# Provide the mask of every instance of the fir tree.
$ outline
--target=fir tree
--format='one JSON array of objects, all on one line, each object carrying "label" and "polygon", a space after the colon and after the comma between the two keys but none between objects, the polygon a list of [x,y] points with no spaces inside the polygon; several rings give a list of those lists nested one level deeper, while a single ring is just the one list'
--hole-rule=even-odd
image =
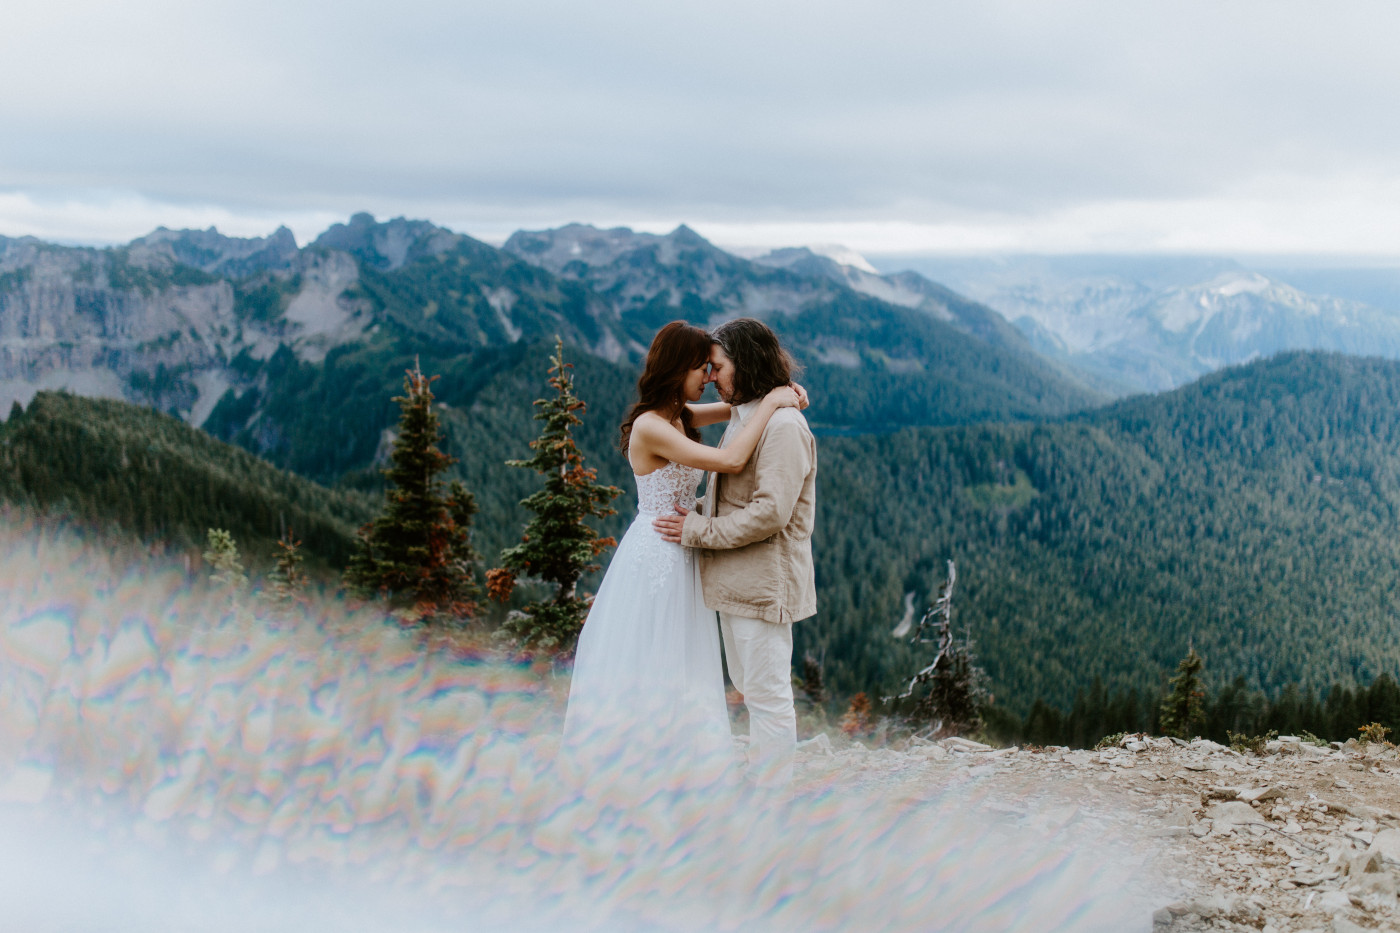
[{"label": "fir tree", "polygon": [[274,569],[269,576],[269,595],[275,603],[290,603],[304,587],[307,580],[306,572],[302,567],[303,557],[301,550],[301,541],[296,541],[288,531],[276,542],[277,550]]},{"label": "fir tree", "polygon": [[594,561],[605,548],[616,545],[615,539],[600,536],[586,523],[589,518],[610,515],[614,510],[607,506],[620,492],[619,488],[597,484],[595,470],[585,467],[571,430],[581,422],[579,415],[586,410],[585,403],[574,395],[572,365],[563,361],[563,340],[557,337],[548,383],[556,390],[553,397],[537,400],[535,419],[544,423],[540,436],[529,444],[535,453],[530,459],[507,461],[511,466],[534,469],[544,477],[544,487],[521,502],[533,515],[524,532],[521,543],[501,551],[502,566],[487,574],[492,596],[502,600],[508,598],[518,575],[549,583],[555,591],[549,597],[532,603],[507,618],[502,631],[525,648],[569,655],[573,650],[592,599],[576,591],[579,577],[599,567]]},{"label": "fir tree", "polygon": [[1204,704],[1205,693],[1200,674],[1205,663],[1192,647],[1178,665],[1177,673],[1170,681],[1172,690],[1162,703],[1160,711],[1160,726],[1165,734],[1184,739],[1190,738],[1205,722]]},{"label": "fir tree", "polygon": [[360,595],[384,597],[411,619],[438,623],[457,622],[474,614],[478,592],[474,577],[475,553],[470,542],[470,525],[477,508],[473,496],[456,480],[444,486],[440,474],[456,461],[437,447],[442,438],[433,405],[432,378],[425,376],[416,363],[405,375],[405,394],[394,399],[402,409],[391,467],[383,471],[392,485],[386,490],[384,512],[360,529],[357,549],[345,574],[346,583]]},{"label": "fir tree", "polygon": [[247,584],[247,576],[241,562],[237,546],[231,534],[227,530],[210,528],[207,532],[207,547],[202,556],[212,569],[211,580],[217,585],[240,589]]}]

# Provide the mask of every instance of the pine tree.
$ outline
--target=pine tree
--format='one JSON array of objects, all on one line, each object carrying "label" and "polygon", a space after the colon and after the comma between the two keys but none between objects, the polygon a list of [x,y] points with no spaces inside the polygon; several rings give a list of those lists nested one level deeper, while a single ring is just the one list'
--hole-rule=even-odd
[{"label": "pine tree", "polygon": [[470,522],[477,509],[473,496],[457,480],[444,487],[438,476],[456,461],[436,446],[442,440],[430,385],[437,377],[425,377],[415,360],[415,367],[405,373],[405,395],[393,398],[400,404],[401,415],[390,468],[383,471],[392,485],[386,490],[384,512],[360,529],[357,548],[345,573],[346,583],[360,595],[385,597],[409,619],[433,623],[456,623],[475,614],[478,591],[474,577],[475,553],[470,542]]},{"label": "pine tree", "polygon": [[226,530],[209,528],[207,532],[207,547],[202,556],[212,569],[211,580],[217,585],[240,589],[247,584],[247,576],[241,562],[237,546],[231,534]]},{"label": "pine tree", "polygon": [[1205,722],[1204,705],[1205,693],[1200,674],[1205,663],[1192,647],[1179,663],[1176,675],[1170,679],[1172,690],[1161,704],[1160,719],[1161,730],[1168,735],[1184,739],[1190,738]]},{"label": "pine tree", "polygon": [[544,650],[566,656],[572,654],[592,598],[577,593],[578,578],[599,566],[593,562],[605,548],[617,544],[611,537],[600,537],[587,523],[587,519],[614,514],[608,505],[621,490],[596,483],[596,471],[583,465],[583,458],[573,439],[572,428],[581,423],[580,414],[586,410],[585,403],[574,395],[572,365],[564,362],[562,338],[557,337],[548,383],[555,389],[554,397],[536,400],[535,420],[545,422],[538,438],[529,444],[535,453],[530,459],[507,461],[510,466],[534,469],[544,477],[544,487],[521,502],[533,515],[524,532],[521,543],[501,551],[501,566],[487,576],[493,598],[508,599],[517,577],[528,577],[553,585],[553,595],[510,615],[503,626],[503,633],[529,650]]},{"label": "pine tree", "polygon": [[275,566],[269,577],[269,596],[274,602],[283,604],[291,602],[304,587],[307,580],[306,572],[302,567],[301,541],[295,540],[288,531],[277,542],[277,552],[275,558]]}]

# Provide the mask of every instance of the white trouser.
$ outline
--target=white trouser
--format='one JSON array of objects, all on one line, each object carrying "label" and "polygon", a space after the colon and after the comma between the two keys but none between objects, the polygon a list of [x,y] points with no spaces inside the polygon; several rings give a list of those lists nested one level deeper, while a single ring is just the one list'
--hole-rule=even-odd
[{"label": "white trouser", "polygon": [[749,777],[758,786],[782,786],[791,782],[796,742],[796,719],[791,677],[792,627],[720,612],[719,616],[729,676],[736,688],[743,696],[750,718]]}]

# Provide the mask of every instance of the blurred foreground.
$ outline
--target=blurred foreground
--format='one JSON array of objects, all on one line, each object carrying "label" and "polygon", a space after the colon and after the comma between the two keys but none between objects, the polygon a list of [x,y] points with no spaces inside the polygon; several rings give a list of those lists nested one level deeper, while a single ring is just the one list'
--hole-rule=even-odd
[{"label": "blurred foreground", "polygon": [[209,586],[163,560],[127,553],[73,530],[10,519],[0,530],[0,712],[0,923],[22,929],[379,930],[715,930],[1147,930],[1151,923],[1145,876],[1128,847],[1091,821],[1036,818],[1031,782],[1019,807],[1000,787],[994,800],[972,767],[954,781],[890,784],[861,778],[864,762],[927,760],[916,752],[808,749],[793,801],[754,798],[729,773],[710,778],[638,772],[621,748],[597,750],[612,766],[569,778],[556,753],[566,681],[523,666],[422,645],[372,612],[326,595],[274,613],[254,598]]}]

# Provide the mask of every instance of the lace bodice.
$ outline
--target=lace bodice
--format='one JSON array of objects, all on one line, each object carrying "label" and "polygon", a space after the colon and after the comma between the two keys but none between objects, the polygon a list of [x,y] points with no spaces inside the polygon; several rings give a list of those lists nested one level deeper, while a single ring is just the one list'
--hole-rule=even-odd
[{"label": "lace bodice", "polygon": [[635,476],[638,495],[638,511],[651,514],[665,514],[674,512],[677,505],[693,511],[696,501],[696,492],[705,471],[698,468],[686,466],[675,462],[668,462],[665,466],[645,475]]}]

